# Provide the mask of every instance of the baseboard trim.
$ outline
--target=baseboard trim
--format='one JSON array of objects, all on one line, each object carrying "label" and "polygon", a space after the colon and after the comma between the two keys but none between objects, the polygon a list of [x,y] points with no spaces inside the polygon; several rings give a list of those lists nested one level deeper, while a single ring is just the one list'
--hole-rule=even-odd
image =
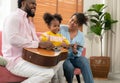
[{"label": "baseboard trim", "polygon": [[108,78],[113,79],[120,79],[120,73],[110,73],[108,77]]}]

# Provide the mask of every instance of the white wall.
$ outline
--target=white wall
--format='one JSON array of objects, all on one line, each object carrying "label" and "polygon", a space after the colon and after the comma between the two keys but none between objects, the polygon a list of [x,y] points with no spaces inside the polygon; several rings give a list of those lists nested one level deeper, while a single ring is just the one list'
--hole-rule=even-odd
[{"label": "white wall", "polygon": [[17,1],[19,0],[11,0],[11,11],[15,11],[17,7]]},{"label": "white wall", "polygon": [[0,30],[2,30],[4,19],[5,19],[7,15],[9,15],[11,11],[14,11],[17,7],[17,2],[16,4],[17,0],[0,0]]},{"label": "white wall", "polygon": [[10,0],[0,0],[0,12],[1,10],[0,15],[0,30],[2,30],[3,21],[5,17],[9,14],[10,10]]}]

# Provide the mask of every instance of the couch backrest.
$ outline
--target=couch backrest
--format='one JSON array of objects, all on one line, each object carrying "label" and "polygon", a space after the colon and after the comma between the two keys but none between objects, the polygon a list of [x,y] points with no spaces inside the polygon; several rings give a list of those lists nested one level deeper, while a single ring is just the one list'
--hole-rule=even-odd
[{"label": "couch backrest", "polygon": [[2,31],[0,31],[0,55],[2,55]]}]

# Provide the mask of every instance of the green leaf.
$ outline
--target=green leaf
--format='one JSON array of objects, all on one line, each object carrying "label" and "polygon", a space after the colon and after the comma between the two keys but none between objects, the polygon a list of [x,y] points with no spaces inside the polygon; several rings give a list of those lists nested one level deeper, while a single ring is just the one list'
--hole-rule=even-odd
[{"label": "green leaf", "polygon": [[94,25],[90,27],[90,30],[94,33],[99,36],[101,36],[101,34],[102,28],[98,26]]},{"label": "green leaf", "polygon": [[94,18],[95,19],[99,19],[99,15],[89,15],[91,20],[92,19]]},{"label": "green leaf", "polygon": [[108,30],[110,30],[112,28],[112,24],[116,23],[117,21],[118,20],[113,20],[111,17],[110,13],[106,12],[104,17],[105,23],[105,28],[103,29]]},{"label": "green leaf", "polygon": [[98,20],[94,19],[90,19],[90,21],[94,23],[98,23]]},{"label": "green leaf", "polygon": [[89,11],[93,11],[99,14],[101,13],[99,12],[103,12],[102,11],[105,7],[104,8],[104,4],[94,4],[90,7],[91,8],[87,10]]}]

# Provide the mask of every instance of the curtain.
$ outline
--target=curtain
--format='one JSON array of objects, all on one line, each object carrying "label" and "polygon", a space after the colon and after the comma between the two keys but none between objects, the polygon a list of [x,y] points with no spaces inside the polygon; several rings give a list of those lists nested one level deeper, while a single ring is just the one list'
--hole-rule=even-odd
[{"label": "curtain", "polygon": [[[114,32],[112,35],[111,32],[108,32],[105,36],[104,41],[105,39],[104,47],[105,45],[105,49],[104,52],[106,56],[107,54],[110,58],[111,60],[111,66],[110,71],[111,73],[116,75],[119,74],[120,75],[120,43],[119,45],[120,39],[120,7],[119,3],[120,5],[120,0],[105,0],[105,4],[107,5],[107,10],[106,11],[110,12],[112,16],[112,18],[118,20],[118,22],[114,24],[113,24],[112,28]],[[114,76],[113,74],[112,76]],[[118,77],[120,78],[120,76]]]},{"label": "curtain", "polygon": [[36,25],[36,30],[37,32],[41,31],[42,32],[50,30],[48,29],[46,24],[45,23],[43,19],[43,14],[46,12],[53,13],[51,14],[57,13],[61,14],[63,19],[62,23],[64,24],[68,24],[67,23],[71,15],[75,12],[82,12],[83,6],[83,0],[36,0],[37,5],[36,9],[37,7],[36,12],[36,14],[33,21],[34,21],[35,27]]}]

